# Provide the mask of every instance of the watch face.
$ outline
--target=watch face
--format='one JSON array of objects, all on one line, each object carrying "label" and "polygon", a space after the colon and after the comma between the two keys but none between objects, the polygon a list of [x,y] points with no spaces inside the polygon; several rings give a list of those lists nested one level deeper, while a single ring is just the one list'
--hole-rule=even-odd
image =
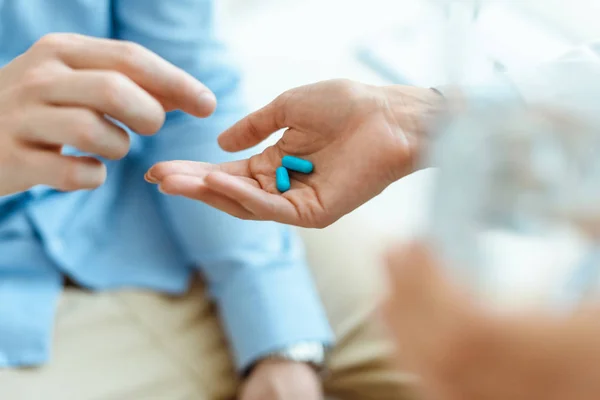
[{"label": "watch face", "polygon": [[327,375],[328,371],[326,367],[327,357],[329,347],[319,342],[300,342],[273,352],[258,360],[251,366],[247,370],[243,372],[243,376],[248,376],[259,362],[267,360],[292,361],[290,362],[303,363],[309,365],[324,379]]},{"label": "watch face", "polygon": [[324,345],[320,343],[315,343],[308,342],[304,343],[298,343],[276,352],[272,353],[268,358],[276,359],[280,359],[311,364],[317,368],[321,368],[324,366],[326,359],[326,349]]},{"label": "watch face", "polygon": [[312,359],[317,359],[319,360],[324,358],[324,346],[319,343],[305,343],[299,344],[291,347],[290,351],[292,355],[299,358]]}]

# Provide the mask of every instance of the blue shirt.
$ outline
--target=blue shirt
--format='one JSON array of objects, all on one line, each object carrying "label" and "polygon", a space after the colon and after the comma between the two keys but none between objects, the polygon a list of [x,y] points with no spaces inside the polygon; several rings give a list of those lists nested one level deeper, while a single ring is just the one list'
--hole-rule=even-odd
[{"label": "blue shirt", "polygon": [[37,365],[49,359],[53,319],[65,276],[90,289],[148,288],[159,292],[180,294],[185,291],[196,268],[201,271],[218,306],[240,368],[244,368],[266,353],[296,342],[307,340],[331,341],[331,332],[307,267],[299,240],[290,228],[273,223],[241,221],[195,201],[162,195],[143,180],[144,171],[157,161],[179,159],[224,162],[234,157],[220,150],[216,142],[217,135],[245,113],[238,89],[239,75],[226,58],[226,51],[214,37],[213,0],[0,0],[0,65],[4,65],[26,50],[43,35],[52,32],[75,32],[92,36],[117,38],[138,42],[191,73],[213,90],[219,101],[218,111],[211,118],[200,120],[178,112],[170,113],[163,130],[151,138],[132,135],[132,150],[124,160],[109,162],[107,182],[97,190],[61,193],[45,187],[36,187],[27,192],[0,198],[0,366]]}]

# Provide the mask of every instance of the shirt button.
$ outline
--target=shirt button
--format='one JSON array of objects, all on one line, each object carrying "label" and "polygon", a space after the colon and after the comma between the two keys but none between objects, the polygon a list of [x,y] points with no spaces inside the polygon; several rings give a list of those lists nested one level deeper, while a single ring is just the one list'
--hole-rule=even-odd
[{"label": "shirt button", "polygon": [[62,239],[58,238],[52,238],[49,242],[49,247],[52,253],[56,255],[61,254],[64,252],[65,247],[64,242]]}]

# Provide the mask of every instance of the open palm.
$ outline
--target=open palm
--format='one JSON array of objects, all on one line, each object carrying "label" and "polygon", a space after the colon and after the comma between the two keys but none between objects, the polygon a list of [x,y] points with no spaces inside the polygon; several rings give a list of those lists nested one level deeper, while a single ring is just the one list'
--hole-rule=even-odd
[{"label": "open palm", "polygon": [[[426,101],[415,95],[424,89],[406,88],[402,98],[387,95],[384,89],[342,80],[332,80],[289,90],[267,106],[243,119],[220,136],[219,141],[222,148],[229,151],[239,151],[255,145],[282,128],[288,128],[278,142],[248,159],[218,165],[186,161],[171,161],[158,164],[151,168],[146,176],[149,181],[160,184],[161,190],[168,194],[181,195],[202,201],[237,217],[245,219],[270,220],[305,227],[325,227],[378,194],[392,182],[412,171],[420,140],[417,112],[422,114]],[[276,189],[275,173],[284,155],[293,155],[310,160],[316,167],[310,176],[290,171],[291,189],[283,194]]]}]

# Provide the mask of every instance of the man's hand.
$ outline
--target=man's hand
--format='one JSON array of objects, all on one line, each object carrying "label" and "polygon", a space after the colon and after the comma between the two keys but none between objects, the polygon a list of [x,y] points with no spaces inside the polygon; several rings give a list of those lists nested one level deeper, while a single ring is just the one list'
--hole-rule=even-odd
[{"label": "man's hand", "polygon": [[384,311],[404,369],[408,369],[421,375],[424,398],[439,400],[530,400],[534,399],[557,400],[596,400],[600,391],[600,375],[597,367],[600,363],[600,317],[597,307],[578,311],[575,315],[560,317],[548,314],[529,312],[523,315],[498,315],[480,306],[444,274],[439,261],[421,244],[394,250],[388,257],[391,289]]},{"label": "man's hand", "polygon": [[179,109],[200,117],[210,115],[215,107],[215,96],[194,78],[141,46],[131,43],[92,38],[71,34],[52,34],[43,38],[27,51],[0,70],[0,196],[25,190],[37,184],[46,184],[61,190],[71,190],[97,187],[105,180],[105,168],[96,158],[63,156],[61,150],[63,145],[71,145],[81,151],[110,159],[122,158],[128,151],[130,139],[124,131],[106,119],[106,114],[141,134],[152,134],[159,130],[165,120],[165,111]]},{"label": "man's hand", "polygon": [[239,400],[321,400],[323,396],[320,379],[315,372],[310,366],[304,364],[285,361],[264,361],[256,366],[252,373],[245,384],[242,388]]},{"label": "man's hand", "polygon": [[[182,195],[199,200],[242,219],[271,220],[304,227],[325,227],[378,194],[391,183],[414,170],[419,151],[424,141],[424,119],[436,109],[440,102],[439,95],[428,89],[405,87],[380,88],[342,80],[333,80],[297,88],[284,93],[267,106],[243,119],[220,136],[219,142],[223,149],[236,152],[254,146],[279,129],[288,128],[280,140],[260,154],[246,160],[218,165],[176,161],[158,164],[147,173],[147,180],[160,184],[161,190],[168,194]],[[276,189],[275,171],[284,155],[294,155],[313,161],[316,170],[310,176],[291,172],[292,189],[282,194]]]}]

